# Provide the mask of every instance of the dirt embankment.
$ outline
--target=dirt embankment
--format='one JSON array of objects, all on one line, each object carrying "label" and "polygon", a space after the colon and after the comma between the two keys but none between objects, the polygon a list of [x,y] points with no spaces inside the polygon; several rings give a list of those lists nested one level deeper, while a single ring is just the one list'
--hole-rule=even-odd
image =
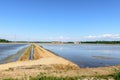
[{"label": "dirt embankment", "polygon": [[13,78],[18,78],[20,79],[25,76],[26,77],[25,75],[27,75],[27,77],[31,76],[35,76],[41,73],[43,74],[55,76],[86,76],[103,75],[107,75],[113,73],[115,69],[119,69],[120,67],[120,66],[103,67],[95,68],[79,68],[76,64],[72,63],[72,62],[60,57],[49,51],[43,48],[38,45],[34,44],[31,45],[34,46],[34,56],[33,60],[30,60],[31,46],[27,49],[26,50],[24,54],[17,62],[13,62],[5,64],[1,64],[0,67],[0,79],[12,77]]},{"label": "dirt embankment", "polygon": [[[63,65],[66,66],[67,64],[67,66],[75,69],[79,69],[79,67],[75,64],[63,58],[58,56],[51,52],[43,48],[38,45],[34,44],[33,44],[27,49],[26,50],[24,54],[19,60],[20,61],[25,61],[23,62],[24,64],[26,60],[27,62],[28,60],[27,64],[30,63],[30,65],[47,64],[46,65],[54,64],[58,66],[59,64],[60,66],[59,65],[59,69],[61,65],[62,67]],[[31,62],[30,58],[31,52],[32,46],[34,50],[33,51],[33,59]],[[20,65],[22,65],[21,63]],[[33,62],[35,63],[32,63]]]},{"label": "dirt embankment", "polygon": [[[80,68],[77,65],[65,59],[58,56],[43,48],[38,45],[34,44],[32,44],[29,48],[28,47],[22,56],[18,61],[5,64],[1,64],[0,67],[0,78],[5,77],[14,77],[14,76],[18,77],[23,76],[23,71],[26,74],[31,75],[32,73],[32,77],[34,75],[36,75],[42,71],[47,72],[49,70],[77,70]],[[30,60],[31,48],[33,45],[34,47],[34,54],[33,58],[34,56],[33,60]],[[32,69],[33,70],[28,70],[28,69]]]},{"label": "dirt embankment", "polygon": [[32,46],[31,46],[29,47],[28,47],[21,57],[20,56],[19,61],[25,61],[30,60],[30,55]]}]

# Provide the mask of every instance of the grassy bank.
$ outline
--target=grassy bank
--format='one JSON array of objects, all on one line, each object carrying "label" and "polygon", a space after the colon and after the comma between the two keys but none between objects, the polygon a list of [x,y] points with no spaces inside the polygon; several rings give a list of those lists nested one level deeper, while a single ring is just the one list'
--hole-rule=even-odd
[{"label": "grassy bank", "polygon": [[24,53],[19,60],[20,61],[25,61],[30,59],[30,53],[32,46],[31,46],[29,47],[28,47]]},{"label": "grassy bank", "polygon": [[[68,76],[64,77],[59,77],[51,76],[47,76],[43,73],[40,73],[38,76],[34,77],[30,77],[32,76],[27,77],[27,75],[24,75],[21,80],[120,80],[120,70],[118,71],[116,71],[116,73],[108,75],[98,76],[100,75],[96,76],[83,76],[77,77],[79,76],[71,77],[66,77]],[[2,79],[5,80],[17,80],[19,79],[8,78],[6,79]]]},{"label": "grassy bank", "polygon": [[[26,59],[25,55],[26,56],[28,57],[31,50],[31,47],[27,48],[25,52],[26,54],[22,55],[25,56],[21,59],[24,61],[20,61],[7,64],[3,65],[0,66],[1,67],[0,76],[0,80],[2,79],[3,80],[120,80],[120,68],[119,64],[118,66],[105,67],[93,68],[79,68],[73,63],[58,56],[43,48],[38,45],[35,45],[34,43],[34,56],[38,56],[37,57],[33,59],[38,59],[36,60],[24,60]],[[105,57],[101,57],[99,58],[103,58]]]},{"label": "grassy bank", "polygon": [[2,80],[120,80],[120,69],[116,69],[114,70],[115,72],[114,73],[107,75],[103,75],[89,76],[83,76],[85,75],[81,76],[71,76],[73,75],[69,76],[59,76],[59,77],[54,75],[52,76],[47,74],[43,72],[44,73],[40,73],[36,76],[35,77],[29,76],[26,74],[23,75],[25,76],[21,76],[23,77],[19,79],[15,78],[17,79],[11,78],[7,78]]}]

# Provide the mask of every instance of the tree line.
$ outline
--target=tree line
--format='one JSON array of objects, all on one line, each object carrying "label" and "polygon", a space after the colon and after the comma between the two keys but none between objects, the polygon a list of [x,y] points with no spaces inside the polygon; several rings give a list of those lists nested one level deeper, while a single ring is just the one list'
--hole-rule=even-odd
[{"label": "tree line", "polygon": [[0,39],[0,42],[10,42],[8,40],[4,39]]},{"label": "tree line", "polygon": [[84,41],[86,42],[82,42],[80,43],[84,43],[95,44],[120,44],[120,41]]}]

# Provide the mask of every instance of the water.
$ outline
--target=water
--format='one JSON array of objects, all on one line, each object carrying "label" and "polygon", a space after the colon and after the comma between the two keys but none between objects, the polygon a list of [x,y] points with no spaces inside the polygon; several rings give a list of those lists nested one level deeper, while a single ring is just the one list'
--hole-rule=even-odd
[{"label": "water", "polygon": [[96,44],[82,44],[78,45],[70,44],[59,44],[61,45],[53,44],[41,44],[44,48],[48,49],[60,56],[65,58],[77,64],[81,67],[94,67],[107,66],[116,65],[120,64],[120,45],[112,45]]},{"label": "water", "polygon": [[[17,52],[28,46],[28,44],[0,44],[0,64],[5,63],[6,63],[18,60],[19,58],[22,54],[21,54]],[[18,54],[17,55],[17,53],[18,53]]]},{"label": "water", "polygon": [[30,60],[33,60],[34,58],[34,47],[33,45],[31,51],[30,56]]}]

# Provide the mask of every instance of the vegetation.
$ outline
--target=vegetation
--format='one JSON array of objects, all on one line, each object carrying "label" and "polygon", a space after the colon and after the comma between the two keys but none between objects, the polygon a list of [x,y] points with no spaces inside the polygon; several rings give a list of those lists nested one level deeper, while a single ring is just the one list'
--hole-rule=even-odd
[{"label": "vegetation", "polygon": [[57,77],[45,76],[40,76],[40,75],[36,77],[30,77],[30,80],[78,80],[78,77]]},{"label": "vegetation", "polygon": [[[120,41],[81,41],[83,42],[79,41],[78,42],[78,43],[82,43],[95,44],[120,44]],[[61,43],[70,44],[74,44],[74,42],[70,41],[72,42],[63,42]],[[33,42],[36,43],[53,43],[51,42]],[[59,41],[58,40],[58,42],[59,42]]]},{"label": "vegetation", "polygon": [[80,43],[84,43],[95,44],[120,44],[120,41],[84,41],[86,42],[82,42]]},{"label": "vegetation", "polygon": [[11,42],[5,39],[0,39],[0,42]]},{"label": "vegetation", "polygon": [[111,79],[114,80],[112,79],[116,80],[120,80],[120,73],[118,70],[116,73],[109,75],[98,76],[94,76],[88,77],[90,76],[86,77],[88,76],[74,77],[59,77],[49,76],[41,75],[41,74],[36,77],[30,77],[30,80],[84,80],[82,79],[91,80],[104,80],[102,79],[107,80]]},{"label": "vegetation", "polygon": [[30,60],[30,55],[32,46],[28,47],[24,54],[23,54],[19,60],[19,61],[23,61]]},{"label": "vegetation", "polygon": [[[83,43],[88,44],[120,44],[120,41],[78,41],[78,43],[82,43],[85,44]],[[53,43],[54,41],[50,41],[52,42],[48,41],[49,42],[45,41],[11,41],[13,42],[20,43]],[[62,42],[60,43],[68,44],[72,44],[76,43],[71,41],[69,42]],[[12,42],[10,41],[4,39],[0,39],[0,43],[1,42]],[[60,41],[55,41],[57,42],[58,42]]]},{"label": "vegetation", "polygon": [[119,70],[115,70],[115,74],[114,72],[113,76],[115,80],[120,80],[120,68]]},{"label": "vegetation", "polygon": [[5,80],[17,80],[19,79],[8,78],[6,79],[2,79]]},{"label": "vegetation", "polygon": [[[21,80],[110,80],[108,79],[113,80],[120,80],[120,70],[116,70],[115,73],[108,75],[104,75],[98,76],[100,75],[96,76],[85,76],[75,77],[77,76],[73,77],[66,77],[68,76],[64,77],[61,77],[49,76],[44,75],[46,74],[40,73],[38,76],[34,77],[29,76],[31,77],[27,77],[27,75],[24,76],[24,79]],[[17,79],[9,78],[7,79],[2,79],[5,80],[19,80]]]}]

